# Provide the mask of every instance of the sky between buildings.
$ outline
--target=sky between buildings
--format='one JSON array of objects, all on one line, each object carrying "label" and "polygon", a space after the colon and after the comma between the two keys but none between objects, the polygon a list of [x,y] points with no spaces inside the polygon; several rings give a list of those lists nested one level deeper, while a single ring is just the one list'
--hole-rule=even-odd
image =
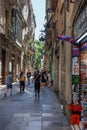
[{"label": "sky between buildings", "polygon": [[36,27],[37,25],[35,33],[35,39],[37,39],[38,41],[39,37],[40,33],[41,34],[40,30],[44,30],[44,27],[43,26],[45,22],[45,10],[46,0],[31,0],[32,2],[34,12],[36,21]]}]

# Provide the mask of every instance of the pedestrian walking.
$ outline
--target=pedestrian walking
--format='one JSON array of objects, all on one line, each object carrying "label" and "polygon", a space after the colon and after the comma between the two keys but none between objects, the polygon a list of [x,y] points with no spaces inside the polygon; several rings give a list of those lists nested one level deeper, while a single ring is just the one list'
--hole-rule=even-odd
[{"label": "pedestrian walking", "polygon": [[25,88],[25,76],[24,71],[21,71],[20,76],[20,92],[24,92]]},{"label": "pedestrian walking", "polygon": [[10,88],[10,96],[12,96],[12,80],[13,82],[12,78],[13,80],[11,72],[9,72],[6,78],[6,90],[4,94],[5,98],[7,95],[7,93]]},{"label": "pedestrian walking", "polygon": [[36,73],[35,71],[34,78],[34,84],[35,96],[39,95],[38,96],[39,98],[40,90],[40,76],[41,78],[39,71],[37,71]]},{"label": "pedestrian walking", "polygon": [[51,87],[52,82],[51,77],[51,73],[52,72],[48,71],[48,87]]},{"label": "pedestrian walking", "polygon": [[42,92],[45,92],[46,83],[47,79],[46,81],[46,76],[45,72],[42,72],[41,77],[41,88]]},{"label": "pedestrian walking", "polygon": [[28,70],[27,75],[28,86],[30,84],[30,80],[31,74],[30,70]]}]

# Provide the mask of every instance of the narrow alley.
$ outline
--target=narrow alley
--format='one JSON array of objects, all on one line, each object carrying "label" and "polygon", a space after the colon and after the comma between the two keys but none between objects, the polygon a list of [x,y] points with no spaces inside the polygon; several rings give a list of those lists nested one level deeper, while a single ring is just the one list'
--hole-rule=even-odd
[{"label": "narrow alley", "polygon": [[45,92],[40,92],[40,96],[39,97],[35,97],[34,90],[34,86],[32,82],[29,87],[26,82],[26,89],[24,93],[20,93],[19,90],[18,84],[14,84],[13,91],[13,95],[11,98],[8,93],[7,97],[3,97],[4,88],[3,90],[0,90],[0,130],[49,130],[71,130],[70,126],[67,119],[63,114],[63,112],[60,106],[60,104],[57,98],[52,89],[46,87]]}]

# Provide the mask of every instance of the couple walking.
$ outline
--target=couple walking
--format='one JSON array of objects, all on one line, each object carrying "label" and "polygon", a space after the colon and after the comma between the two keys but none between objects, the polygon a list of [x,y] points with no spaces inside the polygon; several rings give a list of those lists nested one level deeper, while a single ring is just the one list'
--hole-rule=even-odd
[{"label": "couple walking", "polygon": [[[10,90],[10,96],[12,96],[12,92],[13,84],[12,86],[13,78],[11,71],[10,73],[9,71],[6,75],[6,89],[4,95],[5,98],[7,95],[8,90]],[[20,74],[20,92],[24,92],[25,86],[25,76],[24,71],[21,71]]]},{"label": "couple walking", "polygon": [[34,84],[35,92],[35,96],[39,95],[38,96],[39,98],[40,90],[40,86],[42,90],[45,91],[46,81],[47,81],[46,77],[45,72],[39,73],[39,71],[36,71],[34,75]]}]

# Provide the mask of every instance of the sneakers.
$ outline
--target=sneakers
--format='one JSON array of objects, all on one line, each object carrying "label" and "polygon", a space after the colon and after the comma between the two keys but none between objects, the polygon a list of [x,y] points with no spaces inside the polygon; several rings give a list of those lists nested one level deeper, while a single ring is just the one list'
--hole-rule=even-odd
[{"label": "sneakers", "polygon": [[[6,97],[7,96],[5,92],[4,97]],[[12,94],[9,95],[12,96]]]},{"label": "sneakers", "polygon": [[39,97],[40,97],[39,93],[38,96]]},{"label": "sneakers", "polygon": [[5,92],[4,97],[6,97],[6,93]]},{"label": "sneakers", "polygon": [[12,93],[9,95],[12,96]]},{"label": "sneakers", "polygon": [[37,95],[37,93],[35,93],[35,98]]}]

